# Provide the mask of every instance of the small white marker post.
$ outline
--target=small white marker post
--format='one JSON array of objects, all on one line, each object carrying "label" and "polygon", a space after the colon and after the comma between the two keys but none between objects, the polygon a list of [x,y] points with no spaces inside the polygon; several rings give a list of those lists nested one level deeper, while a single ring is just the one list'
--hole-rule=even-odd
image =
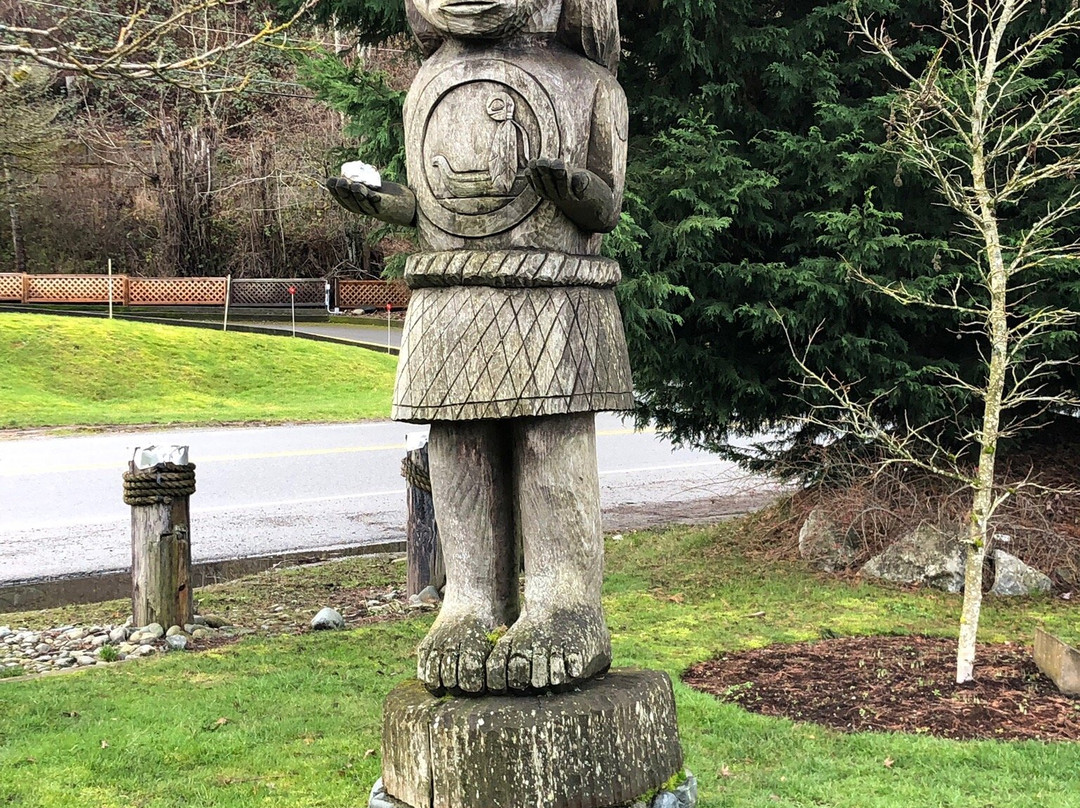
[{"label": "small white marker post", "polygon": [[296,288],[294,285],[290,285],[288,289],[290,296],[292,330],[292,336],[296,337],[295,320],[295,300]]},{"label": "small white marker post", "polygon": [[229,274],[226,279],[226,290],[224,306],[223,331],[227,331],[227,327],[230,301],[231,297],[231,274]]},{"label": "small white marker post", "polygon": [[387,321],[387,350],[388,354],[392,352],[391,349],[391,305],[388,301],[386,305]]},{"label": "small white marker post", "polygon": [[108,260],[108,318],[113,320],[113,265],[112,260],[110,257]]}]

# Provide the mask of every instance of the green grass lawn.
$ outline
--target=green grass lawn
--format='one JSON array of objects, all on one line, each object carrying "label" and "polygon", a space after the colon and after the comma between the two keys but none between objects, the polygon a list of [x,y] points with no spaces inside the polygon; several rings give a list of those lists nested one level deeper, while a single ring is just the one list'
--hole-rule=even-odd
[{"label": "green grass lawn", "polygon": [[371,351],[307,340],[128,322],[27,314],[0,314],[0,428],[58,426],[229,422],[344,421],[388,417],[396,358]]},{"label": "green grass lawn", "polygon": [[[609,543],[605,601],[613,636],[616,666],[646,666],[666,670],[674,678],[686,764],[700,779],[702,808],[727,806],[1032,808],[1080,806],[1080,745],[1067,743],[952,742],[916,735],[875,734],[845,735],[819,727],[750,714],[681,685],[676,678],[687,666],[723,650],[817,638],[825,628],[838,634],[919,633],[955,636],[958,596],[883,588],[814,575],[798,564],[747,562],[738,549],[738,522],[711,528],[635,534]],[[431,623],[429,615],[334,633],[250,638],[236,645],[201,654],[177,653],[150,660],[27,681],[0,683],[0,805],[125,807],[204,806],[363,806],[380,768],[380,710],[387,691],[414,672],[413,648]],[[1074,609],[1061,601],[987,599],[981,640],[1030,640],[1035,625],[1055,632],[1076,621]],[[289,579],[302,580],[303,571],[258,578],[259,587],[217,588],[206,596],[211,607],[287,599]],[[341,578],[384,585],[388,574],[403,574],[402,565],[353,560],[319,570],[314,592],[338,569]],[[0,623],[18,624],[17,615],[0,616]]]}]

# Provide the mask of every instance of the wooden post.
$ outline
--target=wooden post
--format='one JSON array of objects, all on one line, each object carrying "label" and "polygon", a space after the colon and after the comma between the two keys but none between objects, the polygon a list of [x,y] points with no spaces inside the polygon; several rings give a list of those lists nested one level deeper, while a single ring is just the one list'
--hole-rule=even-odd
[{"label": "wooden post", "polygon": [[30,294],[30,276],[23,272],[22,279],[22,284],[21,303],[25,304],[29,302]]},{"label": "wooden post", "polygon": [[[132,599],[134,624],[141,627],[156,622],[166,629],[174,625],[190,624],[194,612],[191,584],[191,559],[189,497],[194,491],[194,465],[186,463],[186,447],[166,447],[182,450],[183,463],[161,462],[143,468],[133,460],[129,465],[129,471],[125,476],[125,502],[131,505],[132,547]],[[145,457],[161,456],[161,447],[135,451]]]},{"label": "wooden post", "polygon": [[407,438],[408,451],[402,465],[402,475],[406,478],[407,522],[406,534],[407,544],[407,592],[409,596],[417,594],[429,585],[441,590],[445,583],[446,577],[429,478],[428,451],[426,439],[415,448],[411,448],[412,440]]}]

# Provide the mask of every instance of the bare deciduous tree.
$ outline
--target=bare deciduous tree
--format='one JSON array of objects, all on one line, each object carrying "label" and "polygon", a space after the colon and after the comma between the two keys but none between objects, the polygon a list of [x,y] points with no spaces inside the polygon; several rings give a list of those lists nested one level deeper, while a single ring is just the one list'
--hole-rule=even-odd
[{"label": "bare deciduous tree", "polygon": [[60,106],[47,97],[48,77],[46,71],[17,68],[0,74],[0,183],[8,210],[15,272],[27,272],[27,259],[21,224],[20,197],[27,183],[23,178],[33,178],[50,170],[57,149],[60,143],[60,130],[53,124]]},{"label": "bare deciduous tree", "polygon": [[[830,401],[817,420],[883,445],[891,461],[914,464],[960,483],[972,496],[966,532],[965,584],[957,654],[956,681],[962,683],[974,678],[975,641],[981,607],[983,566],[992,541],[991,519],[1004,501],[1024,486],[1001,487],[996,467],[999,443],[1049,412],[1074,412],[1078,401],[1048,383],[1065,362],[1047,358],[1046,339],[1060,339],[1077,317],[1076,306],[1039,304],[1039,282],[1048,272],[1077,271],[1080,243],[1072,234],[1080,209],[1080,192],[1071,183],[1080,171],[1080,82],[1072,72],[1052,69],[1063,48],[1075,48],[1080,27],[1080,11],[1074,2],[1055,16],[1032,0],[971,0],[943,3],[938,48],[919,70],[901,59],[885,24],[861,14],[857,0],[853,4],[856,29],[901,78],[890,122],[901,158],[931,178],[944,202],[958,214],[962,225],[951,248],[969,259],[971,274],[957,277],[945,294],[926,293],[900,281],[883,285],[852,267],[854,275],[900,303],[945,309],[955,313],[963,332],[978,339],[982,360],[981,377],[974,381],[943,372],[941,383],[982,409],[963,439],[977,451],[977,460],[939,442],[935,425],[882,423],[875,417],[875,402],[860,399],[855,385],[800,360],[807,384],[828,391]],[[1015,215],[1019,207],[1031,211],[1038,192],[1041,206],[1035,215]]]}]

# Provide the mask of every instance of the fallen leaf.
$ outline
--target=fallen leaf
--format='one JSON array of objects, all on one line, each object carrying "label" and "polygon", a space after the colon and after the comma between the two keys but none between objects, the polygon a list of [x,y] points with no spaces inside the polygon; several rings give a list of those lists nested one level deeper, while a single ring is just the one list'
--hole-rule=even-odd
[{"label": "fallen leaf", "polygon": [[364,759],[371,757],[375,755],[375,749],[371,748],[373,749],[367,749],[364,754]]},{"label": "fallen leaf", "polygon": [[677,593],[668,597],[668,601],[676,603],[681,604],[685,601],[685,596],[681,593]]},{"label": "fallen leaf", "polygon": [[109,748],[109,744],[106,740],[102,739],[100,744],[102,749]]},{"label": "fallen leaf", "polygon": [[756,611],[745,616],[749,618],[754,618],[763,617],[766,615],[766,611]]},{"label": "fallen leaf", "polygon": [[891,769],[895,761],[890,757],[886,757],[883,763],[884,767]]},{"label": "fallen leaf", "polygon": [[229,723],[229,719],[225,717],[220,717],[212,724],[206,727],[205,730],[209,732],[212,732]]},{"label": "fallen leaf", "polygon": [[733,774],[728,766],[725,765],[721,767],[720,774],[721,777],[732,777]]}]

